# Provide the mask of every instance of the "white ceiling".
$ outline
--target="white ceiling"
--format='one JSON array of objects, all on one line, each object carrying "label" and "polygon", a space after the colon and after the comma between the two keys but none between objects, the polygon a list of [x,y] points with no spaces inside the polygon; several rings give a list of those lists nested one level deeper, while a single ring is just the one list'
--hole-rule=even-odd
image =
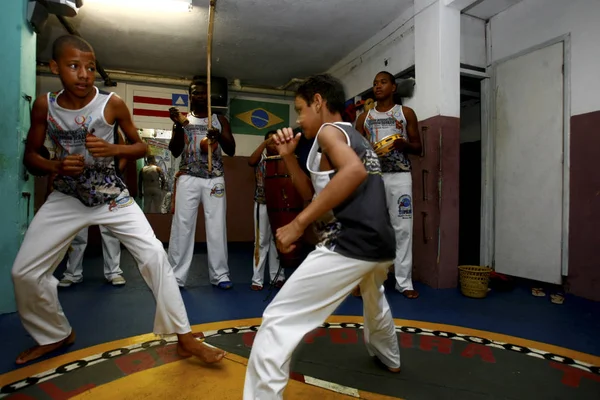
[{"label": "white ceiling", "polygon": [[487,20],[491,18],[495,15],[522,1],[523,0],[478,0],[461,12],[465,14],[485,20]]},{"label": "white ceiling", "polygon": [[[356,0],[217,0],[214,28],[212,74],[232,80],[237,78],[247,85],[281,86],[291,79],[325,71],[362,43],[377,33],[413,4],[413,0],[378,0],[374,1]],[[190,77],[196,74],[206,74],[206,52],[209,0],[193,0],[193,11],[189,13],[171,13],[128,10],[86,1],[76,17],[69,19],[83,37],[93,45],[98,59],[106,69],[174,76]],[[45,29],[38,36],[38,61],[47,62],[51,57],[51,45],[54,39],[66,32],[55,17],[51,16]]]}]

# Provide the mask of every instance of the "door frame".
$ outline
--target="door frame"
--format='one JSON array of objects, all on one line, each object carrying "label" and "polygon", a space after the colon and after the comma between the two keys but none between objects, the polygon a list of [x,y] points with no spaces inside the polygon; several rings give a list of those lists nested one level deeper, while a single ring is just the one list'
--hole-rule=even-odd
[{"label": "door frame", "polygon": [[[500,64],[552,45],[563,42],[563,122],[562,183],[563,187],[562,196],[561,271],[563,276],[568,276],[568,252],[570,189],[569,183],[570,165],[570,128],[571,106],[571,34],[565,34],[496,61],[487,67],[491,78],[482,80],[482,137],[482,153],[481,232],[480,265],[495,267],[495,197],[496,193],[495,176],[496,101],[497,93],[496,86],[497,68]],[[487,55],[491,55],[490,48]]]}]

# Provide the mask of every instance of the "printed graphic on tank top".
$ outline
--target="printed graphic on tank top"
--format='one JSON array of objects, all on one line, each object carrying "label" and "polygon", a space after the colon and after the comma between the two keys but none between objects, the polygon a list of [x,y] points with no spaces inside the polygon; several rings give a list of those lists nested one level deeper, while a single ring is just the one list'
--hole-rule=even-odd
[{"label": "printed graphic on tank top", "polygon": [[54,146],[56,160],[63,160],[67,155],[83,154],[85,166],[82,174],[74,177],[58,175],[54,181],[54,189],[67,195],[75,197],[85,205],[91,207],[109,203],[114,201],[126,202],[129,198],[128,191],[117,170],[114,157],[93,157],[86,147],[86,137],[92,135],[111,143],[115,143],[115,125],[109,125],[105,119],[104,112],[106,105],[113,94],[102,91],[95,87],[96,94],[92,101],[80,110],[72,110],[63,108],[58,104],[57,100],[64,90],[48,93],[47,134]]},{"label": "printed graphic on tank top", "polygon": [[[368,174],[366,178],[355,191],[341,204],[315,221],[314,226],[319,239],[319,246],[324,246],[330,250],[348,257],[369,261],[381,261],[392,260],[395,255],[395,238],[387,207],[384,187],[379,160],[367,140],[348,123],[339,122],[332,124],[324,124],[317,134],[317,139],[324,126],[334,126],[345,134],[348,144],[355,152],[363,163]],[[320,171],[321,155],[319,141],[315,140],[308,156],[307,165],[315,192],[313,200],[317,197],[336,174],[336,170]]]},{"label": "printed graphic on tank top", "polygon": [[[386,112],[379,112],[374,108],[369,111],[365,120],[364,126],[370,137],[371,143],[374,144],[391,135],[400,134],[404,140],[408,140],[408,136],[406,128],[406,119],[403,113],[401,105],[396,105]],[[409,159],[405,153],[393,148],[389,153],[380,158],[382,172],[402,172],[411,170],[411,164]]]},{"label": "printed graphic on tank top", "polygon": [[[202,139],[207,135],[208,118],[198,118],[188,114],[189,125],[184,128],[185,136],[184,135],[185,145],[184,150],[181,157],[180,166],[181,173],[197,177],[208,179],[223,176],[224,172],[221,147],[219,145],[212,155],[212,173],[208,173],[208,153],[202,152],[200,144]],[[217,129],[221,132],[222,128],[218,116],[213,114],[211,123],[213,127]]]}]

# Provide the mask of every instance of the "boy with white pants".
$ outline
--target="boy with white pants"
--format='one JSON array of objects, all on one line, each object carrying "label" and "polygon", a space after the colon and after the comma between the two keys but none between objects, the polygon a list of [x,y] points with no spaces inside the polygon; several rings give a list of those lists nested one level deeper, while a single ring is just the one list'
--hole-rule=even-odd
[{"label": "boy with white pants", "polygon": [[[141,141],[125,102],[114,94],[101,91],[94,86],[95,70],[95,55],[89,43],[77,36],[65,35],[56,39],[53,45],[50,67],[53,73],[59,75],[64,90],[38,97],[33,106],[23,162],[31,174],[39,175],[55,174],[54,190],[32,220],[13,265],[12,272],[18,313],[25,328],[38,344],[17,356],[16,364],[24,364],[74,342],[75,335],[60,305],[57,290],[57,279],[52,275],[59,261],[78,232],[92,225],[103,225],[113,233],[129,250],[156,299],[154,333],[160,335],[178,335],[177,351],[182,357],[196,356],[208,363],[220,361],[225,353],[196,340],[191,331],[184,304],[162,243],[158,240],[143,213],[129,193],[117,170],[115,158],[137,159],[143,157],[148,147]],[[56,160],[45,159],[44,141],[48,134],[56,144]],[[117,126],[121,128],[131,145],[119,145]]]},{"label": "boy with white pants", "polygon": [[[104,275],[107,281],[114,286],[123,286],[126,282],[125,278],[122,276],[123,272],[120,267],[121,248],[119,240],[104,226],[99,226],[101,236],[104,270]],[[83,263],[84,253],[87,246],[89,228],[84,228],[77,234],[70,247],[66,269],[58,285],[60,287],[69,287],[73,284],[79,283],[83,281]]]},{"label": "boy with white pants", "polygon": [[293,250],[293,244],[313,221],[321,239],[318,245],[291,276],[264,312],[262,323],[255,338],[248,363],[243,400],[264,400],[281,399],[288,381],[291,355],[304,335],[316,328],[338,307],[356,285],[360,285],[363,294],[365,327],[365,341],[369,355],[374,356],[392,372],[400,372],[400,350],[392,316],[384,294],[383,282],[394,257],[395,240],[386,207],[385,191],[378,159],[368,142],[348,123],[341,122],[346,97],[341,83],[329,75],[317,75],[308,79],[297,89],[295,103],[303,131],[307,138],[316,138],[306,163],[311,177],[304,175],[293,153],[301,134],[294,135],[292,128],[280,129],[274,139],[296,188],[306,201],[314,196],[313,201],[289,224],[277,230],[276,236],[279,249],[284,253]]},{"label": "boy with white pants", "polygon": [[254,218],[255,234],[253,275],[252,280],[251,289],[255,291],[263,290],[264,268],[268,258],[270,280],[272,284],[279,288],[283,285],[284,277],[283,269],[277,277],[280,265],[277,250],[268,215],[266,202],[265,183],[265,172],[266,162],[264,154],[266,150],[267,156],[274,156],[278,154],[271,138],[277,132],[273,131],[269,131],[265,136],[265,140],[261,143],[249,158],[248,165],[255,168],[255,178],[256,182],[254,200]]},{"label": "boy with white pants", "polygon": [[379,156],[386,190],[387,202],[391,222],[395,232],[396,246],[396,255],[394,263],[395,271],[395,288],[406,297],[412,299],[417,298],[420,294],[413,288],[412,275],[413,262],[412,253],[413,221],[413,207],[411,165],[408,154],[420,155],[422,150],[421,140],[418,131],[418,120],[412,108],[402,106],[394,103],[394,94],[397,88],[393,74],[383,71],[376,75],[373,85],[375,97],[377,101],[376,107],[360,115],[356,123],[356,129],[374,144],[391,135],[399,135],[389,152]]},{"label": "boy with white pants", "polygon": [[[201,203],[204,209],[207,251],[210,283],[223,290],[230,289],[232,285],[229,274],[227,247],[226,212],[226,198],[223,162],[221,148],[228,156],[235,156],[235,142],[227,119],[219,115],[212,115],[210,128],[208,124],[207,87],[203,81],[195,80],[189,86],[190,100],[190,112],[185,119],[176,109],[171,109],[171,118],[174,122],[173,135],[168,147],[175,158],[182,156],[176,184],[176,191],[172,199],[175,203],[168,252],[170,262],[173,267],[179,287],[185,286],[193,256],[198,209]],[[209,139],[213,141],[211,170],[209,170],[208,155]]]}]

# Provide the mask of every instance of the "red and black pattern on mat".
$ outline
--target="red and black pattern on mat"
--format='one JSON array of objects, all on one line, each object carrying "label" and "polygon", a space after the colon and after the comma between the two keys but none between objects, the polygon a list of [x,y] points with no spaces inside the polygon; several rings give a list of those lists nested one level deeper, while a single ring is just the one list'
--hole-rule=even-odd
[{"label": "red and black pattern on mat", "polygon": [[[394,374],[379,367],[369,356],[363,343],[364,339],[362,325],[355,323],[326,323],[306,336],[291,359],[292,379],[305,376],[361,390],[403,398],[433,399],[442,398],[479,399],[492,397],[518,399],[545,398],[597,399],[600,392],[600,368],[571,358],[513,344],[493,341],[484,338],[443,331],[436,331],[407,326],[396,326],[401,347],[402,373]],[[65,399],[114,380],[181,359],[176,352],[174,338],[147,342],[117,349],[77,360],[35,376],[3,386],[0,390],[0,396],[9,399]],[[244,326],[205,332],[207,342],[243,357],[248,357],[258,326]]]}]

